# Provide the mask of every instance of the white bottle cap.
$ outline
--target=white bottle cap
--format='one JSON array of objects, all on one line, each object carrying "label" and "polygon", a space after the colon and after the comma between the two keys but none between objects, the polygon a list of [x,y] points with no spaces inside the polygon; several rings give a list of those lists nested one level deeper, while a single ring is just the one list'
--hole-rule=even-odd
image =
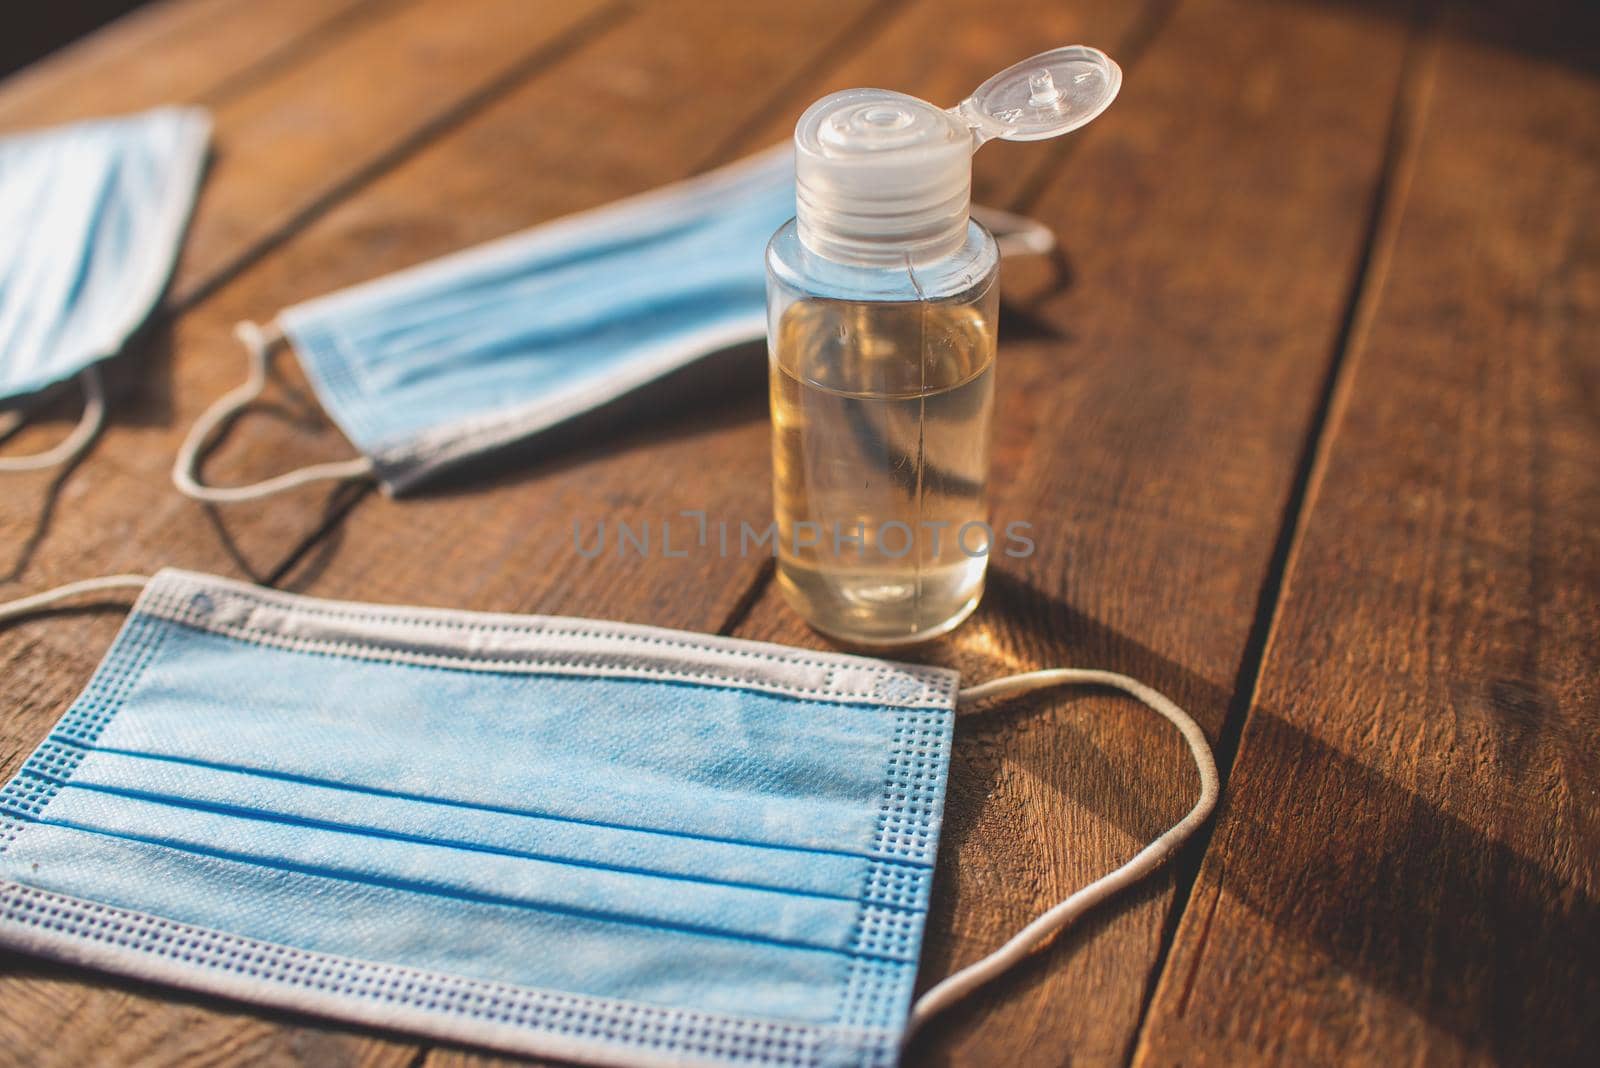
[{"label": "white bottle cap", "polygon": [[842,263],[872,264],[934,260],[960,248],[965,241],[970,201],[972,152],[990,138],[1027,142],[1054,137],[1085,125],[1107,108],[1120,89],[1121,71],[1109,57],[1090,47],[1070,46],[1043,53],[994,75],[958,106],[947,110],[906,94],[876,89],[843,90],[815,102],[801,117],[795,131],[798,236],[808,250]]}]

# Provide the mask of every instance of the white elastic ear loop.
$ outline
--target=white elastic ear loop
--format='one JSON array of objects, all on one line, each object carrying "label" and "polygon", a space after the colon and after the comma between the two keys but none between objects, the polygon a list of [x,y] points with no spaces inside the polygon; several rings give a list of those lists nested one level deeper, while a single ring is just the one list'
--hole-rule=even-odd
[{"label": "white elastic ear loop", "polygon": [[78,581],[36,594],[0,604],[0,623],[29,614],[39,609],[51,606],[61,601],[83,594],[123,588],[143,588],[151,579],[147,576],[136,574],[118,574],[97,578]]},{"label": "white elastic ear loop", "polygon": [[1031,218],[987,206],[973,204],[969,209],[970,215],[994,235],[998,251],[1004,257],[1019,255],[1046,255],[1056,248],[1055,235],[1048,227]]},{"label": "white elastic ear loop", "polygon": [[268,357],[271,346],[283,340],[283,335],[274,328],[270,334],[252,321],[237,323],[235,334],[246,348],[249,372],[245,382],[222,396],[200,415],[185,438],[177,454],[172,471],[173,483],[179,491],[194,499],[211,503],[231,503],[254,500],[292,488],[319,481],[339,481],[369,477],[373,469],[370,459],[365,457],[312,465],[252,484],[232,487],[212,487],[199,482],[197,470],[201,451],[216,431],[262,394],[266,386]]},{"label": "white elastic ear loop", "polygon": [[[98,366],[92,365],[80,373],[79,380],[85,396],[84,410],[78,423],[69,435],[58,444],[43,452],[27,456],[0,457],[0,472],[21,472],[39,470],[73,462],[84,453],[103,427],[106,408],[103,381]],[[13,415],[6,429],[16,426],[22,420],[23,416]]]},{"label": "white elastic ear loop", "polygon": [[1127,676],[1105,671],[1074,669],[1053,669],[1020,674],[965,688],[958,693],[958,704],[968,704],[991,698],[1062,684],[1090,684],[1115,688],[1130,694],[1173,723],[1187,742],[1201,781],[1200,797],[1188,814],[1122,866],[1082,888],[1035,919],[994,952],[937,983],[914,1004],[906,1032],[908,1036],[931,1017],[1021,961],[1051,935],[1073,922],[1084,912],[1153,871],[1209,817],[1219,796],[1220,784],[1214,759],[1203,732],[1190,716],[1159,692]]}]

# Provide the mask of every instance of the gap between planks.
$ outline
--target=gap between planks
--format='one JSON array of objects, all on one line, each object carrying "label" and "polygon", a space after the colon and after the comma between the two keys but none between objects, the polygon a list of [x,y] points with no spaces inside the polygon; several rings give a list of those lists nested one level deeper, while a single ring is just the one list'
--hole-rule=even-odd
[{"label": "gap between planks", "polygon": [[[1226,788],[1246,722],[1255,702],[1267,653],[1271,647],[1284,595],[1326,465],[1331,433],[1345,408],[1358,357],[1351,355],[1369,328],[1383,289],[1416,162],[1419,136],[1427,114],[1438,52],[1437,13],[1432,2],[1417,2],[1410,11],[1401,72],[1389,116],[1382,163],[1370,199],[1362,241],[1352,269],[1340,325],[1296,465],[1232,693],[1214,751],[1224,791],[1219,810],[1227,805]],[[1150,1009],[1218,821],[1216,813],[1174,859],[1174,893],[1126,1062],[1131,1065],[1144,1041]],[[1185,1000],[1193,978],[1185,977]]]},{"label": "gap between planks", "polygon": [[[784,109],[795,107],[796,98],[812,80],[839,66],[873,45],[895,16],[910,5],[914,0],[879,0],[844,25],[816,57],[783,82],[760,106],[703,160],[696,170],[703,171],[728,163],[748,149],[747,141]],[[327,539],[336,537],[346,518],[371,494],[362,491],[336,503],[316,529],[292,547],[284,559],[269,571],[264,584],[274,587],[286,579]],[[475,99],[477,106],[456,116],[430,137],[395,152],[370,174],[363,172],[362,180],[343,192],[345,197],[420,151],[423,147],[528,79],[526,75],[496,91],[491,98]],[[772,565],[760,568],[716,633],[730,634],[761,596],[774,572]],[[292,237],[294,230],[312,220],[308,217],[272,240],[274,246]],[[575,44],[545,58],[541,68],[577,50]],[[218,288],[227,278],[210,279],[195,299]],[[334,197],[324,204],[319,200],[319,214],[344,197]],[[248,264],[242,262],[229,272],[229,278]],[[572,32],[582,33],[582,24]]]},{"label": "gap between planks", "polygon": [[[1171,19],[1180,0],[1147,0],[1133,24],[1115,46],[1123,71],[1132,70]],[[1028,214],[1060,176],[1079,139],[1069,136],[1050,147],[1047,159],[1006,205],[1006,211],[1018,214]],[[755,573],[730,614],[716,633],[730,637],[775,581],[776,565],[775,558]],[[718,150],[723,157],[736,151],[745,135],[762,125],[754,121]],[[870,21],[874,32],[882,28],[889,19],[872,17],[870,13],[861,23]],[[899,9],[903,0],[889,0],[880,7]],[[828,63],[807,71],[808,76],[836,64]],[[771,118],[772,109],[763,108],[763,118]],[[796,88],[807,83],[802,77],[794,82]],[[727,160],[714,157],[710,165]],[[830,52],[830,59],[846,57]],[[860,52],[864,43],[851,51]]]},{"label": "gap between planks", "polygon": [[[624,21],[638,10],[630,0],[613,0],[527,52],[500,75],[481,86],[352,173],[314,197],[283,224],[234,253],[182,293],[169,293],[128,343],[130,348],[185,314],[308,225],[538,75]],[[324,52],[365,25],[416,5],[420,0],[356,0],[306,30],[270,47],[264,54],[194,96],[195,101],[213,108]],[[366,493],[356,492],[332,500],[322,521],[308,534],[293,544],[281,561],[266,569],[265,584],[276,585],[334,531]],[[228,551],[249,575],[253,569],[235,553],[214,506],[206,505],[204,511]],[[78,465],[63,467],[46,498],[51,509],[56,494]],[[36,524],[34,541],[41,537],[48,523]],[[31,544],[20,558],[19,570],[31,556]]]},{"label": "gap between planks", "polygon": [[357,2],[338,10],[303,33],[280,42],[252,61],[219,81],[197,98],[197,102],[212,108],[236,98],[300,62],[322,53],[338,41],[379,15],[418,0],[357,0]]},{"label": "gap between planks", "polygon": [[[617,2],[596,10],[563,33],[535,48],[500,76],[489,82],[310,202],[281,227],[242,250],[161,313],[166,322],[188,311],[317,219],[448,134],[549,67],[570,56],[597,37],[621,24],[636,9],[629,3]],[[296,543],[262,580],[262,585],[277,586],[342,526],[344,520],[374,487],[367,485],[332,501],[322,522]],[[226,536],[214,505],[204,504],[206,514],[228,548]]]},{"label": "gap between planks", "polygon": [[634,5],[618,0],[589,14],[560,34],[534,48],[511,67],[411,133],[295,212],[285,223],[244,248],[176,298],[167,312],[171,318],[195,306],[325,213],[389,172],[554,64],[572,54],[634,13]]},{"label": "gap between planks", "polygon": [[[896,15],[913,0],[877,0],[858,17],[846,23],[827,46],[783,83],[743,122],[705,158],[697,169],[703,171],[729,162],[745,148],[745,142],[784,109],[793,107],[796,98],[812,80],[845,62],[873,44]],[[265,585],[273,586],[284,580],[321,543],[335,536],[349,514],[374,491],[368,484],[342,504],[331,509],[325,522],[291,551],[290,555],[270,573]],[[762,567],[715,633],[730,634],[753,607],[775,569],[771,564]],[[421,1042],[411,1063],[411,1068],[427,1064],[441,1047],[431,1042]],[[390,167],[403,161],[403,157],[391,161]]]}]

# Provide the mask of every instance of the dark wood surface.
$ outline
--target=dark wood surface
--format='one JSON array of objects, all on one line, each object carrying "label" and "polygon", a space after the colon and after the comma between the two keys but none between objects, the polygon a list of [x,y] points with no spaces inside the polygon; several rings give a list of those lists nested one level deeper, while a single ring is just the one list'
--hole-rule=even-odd
[{"label": "dark wood surface", "polygon": [[1448,17],[1418,50],[1403,108],[1406,130],[1350,342],[1338,376],[1226,800],[1142,1035],[1141,1063],[1244,1060],[1591,1063],[1600,1044],[1600,707],[1596,678],[1600,609],[1600,316],[1600,82],[1588,71],[1495,47]]},{"label": "dark wood surface", "polygon": [[[397,501],[358,487],[310,487],[270,501],[210,510],[176,496],[166,476],[183,430],[244,371],[230,328],[303,299],[720,164],[784,138],[804,105],[831,89],[872,83],[952,102],[999,65],[1063,40],[1101,45],[1125,65],[1124,96],[1096,126],[1060,144],[986,146],[974,171],[978,200],[1039,216],[1060,234],[1072,270],[1019,261],[1006,265],[993,512],[1040,532],[1034,558],[997,561],[983,608],[957,634],[917,654],[975,679],[1059,664],[1107,667],[1148,679],[1194,712],[1214,742],[1228,784],[1215,826],[1175,864],[919,1035],[906,1064],[1481,1062],[1582,1063],[1600,1043],[1600,704],[1594,670],[1600,627],[1600,233],[1600,96],[1594,19],[1578,7],[1431,7],[1212,0],[1019,0],[1004,9],[954,0],[832,0],[817,4],[183,0],[149,6],[0,83],[0,131],[180,100],[206,104],[217,118],[216,155],[165,307],[112,371],[112,422],[91,453],[67,473],[7,476],[0,502],[0,599],[104,572],[188,566],[326,596],[480,609],[580,614],[820,646],[781,604],[759,559],[583,560],[571,545],[572,521],[666,519],[693,508],[730,522],[764,520],[770,505],[763,357],[753,346],[692,369],[437,492]],[[961,719],[922,985],[980,956],[1038,911],[1127,857],[1187,807],[1195,784],[1179,745],[1143,711],[1099,694],[1025,700]],[[483,1055],[0,956],[0,1063],[486,1064]],[[0,719],[0,772],[10,774],[84,683],[122,616],[113,603],[0,630],[9,713]],[[205,467],[221,483],[351,453],[285,357],[266,405],[236,425]],[[28,451],[60,437],[77,412],[69,387],[5,447]]]}]

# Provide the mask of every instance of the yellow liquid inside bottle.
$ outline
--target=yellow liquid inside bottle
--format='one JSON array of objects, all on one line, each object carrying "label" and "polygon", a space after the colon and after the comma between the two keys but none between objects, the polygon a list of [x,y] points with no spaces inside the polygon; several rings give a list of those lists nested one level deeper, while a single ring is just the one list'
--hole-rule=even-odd
[{"label": "yellow liquid inside bottle", "polygon": [[771,384],[779,586],[791,606],[817,630],[850,643],[870,646],[899,645],[928,639],[955,627],[972,611],[981,595],[992,534],[987,527],[986,502],[995,351],[996,287],[958,300],[866,303],[803,299],[786,308],[773,335]]}]

